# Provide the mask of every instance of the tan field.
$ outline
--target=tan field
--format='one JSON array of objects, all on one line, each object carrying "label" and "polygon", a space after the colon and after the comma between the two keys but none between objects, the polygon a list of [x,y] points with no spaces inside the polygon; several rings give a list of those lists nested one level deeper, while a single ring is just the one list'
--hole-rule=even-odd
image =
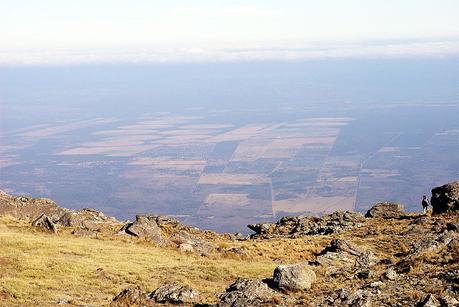
[{"label": "tan field", "polygon": [[258,174],[249,174],[243,173],[245,174],[225,173],[221,173],[217,174],[202,174],[199,179],[198,184],[216,184],[239,185],[247,185],[268,183],[272,182],[268,177]]},{"label": "tan field", "polygon": [[261,133],[264,129],[269,127],[272,125],[258,124],[250,124],[230,131],[216,136],[210,139],[211,142],[234,141],[241,140],[245,140],[256,135]]},{"label": "tan field", "polygon": [[79,129],[98,125],[111,123],[117,121],[113,119],[95,118],[97,119],[86,120],[74,122],[66,124],[58,125],[46,128],[37,129],[32,131],[24,132],[19,135],[27,138],[44,137],[50,136]]},{"label": "tan field", "polygon": [[144,157],[136,158],[136,159],[129,163],[129,165],[139,165],[151,167],[153,169],[169,169],[181,171],[202,171],[206,165],[206,160],[172,160],[167,157],[153,158]]},{"label": "tan field", "polygon": [[269,140],[249,140],[240,143],[233,154],[231,161],[254,161],[261,157],[265,151],[270,147],[271,141]]},{"label": "tan field", "polygon": [[189,124],[191,125],[186,125],[180,126],[180,128],[187,129],[191,129],[206,130],[225,129],[233,127],[233,125],[223,124]]},{"label": "tan field", "polygon": [[217,211],[219,207],[237,207],[246,206],[248,205],[250,201],[247,194],[227,194],[211,193],[213,194],[209,194],[205,201],[206,206],[211,206],[216,207]]},{"label": "tan field", "polygon": [[60,155],[90,155],[97,154],[109,156],[123,156],[127,157],[132,156],[139,153],[150,150],[158,146],[156,145],[134,145],[132,146],[115,146],[109,147],[111,146],[101,147],[79,147],[62,151],[57,154]]},{"label": "tan field", "polygon": [[400,175],[399,171],[395,169],[394,170],[386,169],[362,169],[361,172],[362,175],[365,175],[374,178],[386,178]]}]

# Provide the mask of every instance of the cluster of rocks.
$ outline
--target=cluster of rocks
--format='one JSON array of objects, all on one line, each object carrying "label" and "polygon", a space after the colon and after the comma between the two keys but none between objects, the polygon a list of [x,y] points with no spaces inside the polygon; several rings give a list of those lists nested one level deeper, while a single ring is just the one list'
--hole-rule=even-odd
[{"label": "cluster of rocks", "polygon": [[327,275],[334,276],[345,275],[349,276],[353,275],[359,278],[365,279],[371,277],[372,277],[371,267],[375,265],[378,261],[378,259],[373,252],[363,247],[358,246],[346,240],[340,239],[333,239],[328,246],[326,246],[324,250],[318,254],[315,260],[310,263],[313,264],[319,265],[324,268]]},{"label": "cluster of rocks", "polygon": [[213,244],[202,238],[203,233],[198,229],[186,226],[180,223],[176,220],[170,217],[155,215],[137,215],[135,222],[128,222],[122,227],[118,233],[143,238],[159,246],[175,246],[185,252],[195,252],[203,255],[207,255],[214,250]]},{"label": "cluster of rocks", "polygon": [[365,220],[364,216],[361,213],[348,211],[338,211],[331,214],[325,215],[321,217],[309,216],[301,216],[283,217],[276,223],[263,223],[247,225],[248,227],[256,233],[251,236],[254,237],[271,238],[276,237],[292,237],[292,238],[305,235],[322,235],[331,234],[352,229],[353,227],[360,226]]},{"label": "cluster of rocks", "polygon": [[121,223],[114,218],[107,216],[101,212],[94,209],[88,208],[77,210],[72,210],[61,207],[52,200],[45,198],[34,198],[22,196],[15,197],[4,192],[0,191],[0,215],[8,215],[18,219],[31,221],[32,225],[53,233],[57,232],[59,226],[64,227],[75,227],[74,234],[94,234],[99,231],[103,226],[112,225],[116,225]]},{"label": "cluster of rocks", "polygon": [[[316,280],[316,275],[309,265],[301,263],[299,264],[279,266],[274,270],[272,279],[263,280],[239,278],[233,283],[218,297],[219,302],[213,306],[256,306],[284,304],[291,304],[294,302],[287,294],[296,291],[305,291],[311,288],[311,286]],[[158,303],[165,304],[173,304],[202,306],[205,304],[199,304],[199,292],[189,287],[175,283],[166,283],[150,293],[144,292],[138,287],[125,289],[113,298],[111,306],[153,306]]]},{"label": "cluster of rocks", "polygon": [[20,196],[16,197],[0,191],[0,215],[8,215],[18,219],[30,221],[32,225],[45,231],[57,234],[59,227],[71,227],[73,235],[84,236],[96,236],[103,231],[106,231],[108,235],[126,235],[139,238],[144,239],[158,246],[175,246],[185,252],[192,252],[206,255],[215,250],[213,245],[203,238],[203,232],[195,228],[183,225],[175,219],[170,217],[157,215],[137,215],[135,221],[121,222],[112,217],[107,216],[101,212],[93,209],[87,208],[76,210],[72,210],[63,208],[50,199],[42,198],[35,198]]},{"label": "cluster of rocks", "polygon": [[139,287],[133,287],[127,288],[122,291],[116,296],[113,299],[110,306],[114,307],[135,306],[155,306],[158,304],[166,304],[193,305],[199,301],[199,292],[188,286],[170,282],[162,285],[151,293],[145,292]]},{"label": "cluster of rocks", "polygon": [[[261,223],[248,225],[248,228],[256,232],[250,237],[268,239],[276,237],[289,237],[293,238],[306,235],[327,235],[349,230],[357,226],[361,226],[365,222],[365,218],[394,219],[401,219],[410,217],[405,213],[403,204],[391,202],[382,202],[376,204],[369,209],[364,216],[358,212],[342,211],[338,211],[321,217],[309,216],[292,216],[282,217],[277,223]],[[457,181],[432,189],[432,195],[431,202],[433,214],[451,213],[459,211],[459,181]]]}]

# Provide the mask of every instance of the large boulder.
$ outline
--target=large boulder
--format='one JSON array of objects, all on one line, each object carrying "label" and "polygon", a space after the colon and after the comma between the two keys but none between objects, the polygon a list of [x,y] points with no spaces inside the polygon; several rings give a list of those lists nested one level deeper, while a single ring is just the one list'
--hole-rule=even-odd
[{"label": "large boulder", "polygon": [[383,219],[397,218],[395,219],[405,216],[404,207],[402,204],[395,203],[389,202],[381,202],[383,203],[378,203],[371,208],[371,209],[367,211],[365,217],[370,218],[385,218]]},{"label": "large boulder", "polygon": [[280,295],[268,287],[267,284],[259,280],[245,279],[238,279],[225,290],[227,291],[219,296],[220,299],[219,306],[271,306],[279,299]]},{"label": "large boulder", "polygon": [[334,275],[349,274],[353,273],[359,275],[363,272],[371,272],[369,269],[377,263],[378,259],[373,252],[363,247],[358,246],[348,241],[341,239],[333,239],[316,258],[313,264],[317,264],[322,266],[326,269],[326,273],[330,275]]},{"label": "large boulder", "polygon": [[144,238],[156,244],[161,246],[165,245],[169,242],[163,235],[160,229],[155,220],[156,216],[154,218],[150,218],[150,216],[146,215],[137,215],[135,222],[125,224],[120,231],[125,233],[129,235],[141,238]]},{"label": "large boulder", "polygon": [[300,290],[306,290],[311,288],[312,283],[314,283],[316,279],[316,275],[314,271],[308,265],[302,264],[296,264],[292,265],[282,265],[275,268],[273,276],[273,281],[275,286],[283,290],[295,291]]},{"label": "large boulder", "polygon": [[111,307],[121,307],[142,306],[155,306],[155,302],[147,297],[149,296],[141,290],[140,287],[131,287],[123,290],[117,295],[115,296],[110,304]]},{"label": "large boulder", "polygon": [[437,214],[455,212],[459,212],[459,181],[455,181],[433,189],[432,190],[431,204],[433,208],[433,214]]},{"label": "large boulder", "polygon": [[68,227],[78,227],[89,230],[96,231],[100,229],[102,225],[111,224],[117,224],[118,222],[115,218],[106,216],[105,214],[97,210],[90,208],[85,208],[79,210],[69,211],[60,216],[58,222],[60,225]]},{"label": "large boulder", "polygon": [[171,241],[177,244],[178,247],[183,251],[190,251],[200,253],[198,254],[206,255],[213,251],[214,248],[212,244],[207,241],[185,230],[181,230],[171,236]]},{"label": "large boulder", "polygon": [[190,304],[197,303],[199,299],[199,292],[186,285],[180,285],[176,283],[165,283],[150,294],[149,298],[158,303],[181,304]]},{"label": "large boulder", "polygon": [[54,233],[57,233],[57,228],[55,224],[46,214],[43,214],[40,216],[32,222],[32,226],[38,227],[46,231]]},{"label": "large boulder", "polygon": [[44,214],[53,220],[55,220],[69,210],[60,207],[52,200],[45,198],[33,198],[25,196],[12,196],[0,190],[0,215],[8,215],[15,218],[33,221],[37,219]]},{"label": "large boulder", "polygon": [[438,234],[426,234],[423,238],[412,243],[411,249],[408,255],[403,258],[396,264],[396,268],[398,272],[406,273],[410,271],[420,259],[427,255],[432,255],[441,251],[445,250],[449,253],[451,258],[457,257],[457,251],[456,245],[459,240],[459,234],[453,231],[448,231]]}]

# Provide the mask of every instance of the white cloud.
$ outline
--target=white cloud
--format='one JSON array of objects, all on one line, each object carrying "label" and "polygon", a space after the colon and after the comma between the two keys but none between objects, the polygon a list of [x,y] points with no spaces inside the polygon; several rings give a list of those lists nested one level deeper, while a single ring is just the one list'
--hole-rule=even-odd
[{"label": "white cloud", "polygon": [[85,49],[25,50],[20,53],[16,50],[0,51],[0,65],[49,65],[103,63],[166,63],[215,61],[219,62],[282,60],[290,61],[299,60],[335,58],[389,58],[412,57],[442,57],[459,56],[459,40],[447,40],[443,41],[413,41],[408,43],[394,42],[366,42],[347,44],[330,43],[326,44],[310,44],[293,48],[286,48],[282,46],[272,46],[268,48],[215,48],[205,47],[145,48],[123,49]]}]

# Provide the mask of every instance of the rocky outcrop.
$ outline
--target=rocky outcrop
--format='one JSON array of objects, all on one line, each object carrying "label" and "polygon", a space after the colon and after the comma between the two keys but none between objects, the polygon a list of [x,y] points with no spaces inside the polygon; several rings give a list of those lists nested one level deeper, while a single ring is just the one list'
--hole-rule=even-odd
[{"label": "rocky outcrop", "polygon": [[176,283],[165,283],[152,292],[150,293],[144,291],[139,287],[130,287],[123,290],[117,295],[113,299],[110,305],[112,307],[123,307],[140,306],[144,307],[153,306],[160,304],[168,305],[173,304],[191,306],[198,302],[200,293],[188,286],[180,285]]},{"label": "rocky outcrop", "polygon": [[57,227],[54,223],[46,214],[42,214],[42,215],[32,222],[32,226],[38,227],[46,231],[54,233],[57,233]]},{"label": "rocky outcrop", "polygon": [[286,217],[281,218],[277,223],[264,223],[248,225],[251,230],[255,231],[255,234],[251,237],[260,237],[264,238],[279,237],[298,237],[306,235],[324,235],[336,233],[351,229],[362,224],[365,220],[362,214],[357,212],[343,211],[338,211],[331,214],[320,217],[308,216]]},{"label": "rocky outcrop", "polygon": [[[440,234],[432,234],[424,235],[424,238],[414,242],[412,245],[411,251],[402,260],[397,263],[396,267],[399,272],[405,273],[410,271],[415,266],[416,262],[423,258],[426,255],[433,253],[437,253],[446,248],[451,246],[453,250],[457,249],[453,245],[459,245],[459,233],[452,231],[446,231]],[[457,252],[451,251],[451,256],[452,258],[456,257]]]},{"label": "rocky outcrop", "polygon": [[259,280],[247,279],[238,279],[226,289],[225,293],[221,294],[219,297],[220,301],[218,306],[270,306],[277,304],[281,299],[281,295],[273,290],[269,288],[267,284]]},{"label": "rocky outcrop", "polygon": [[190,304],[197,303],[199,299],[199,292],[195,290],[188,286],[180,285],[176,283],[165,283],[150,294],[149,298],[158,303],[181,304]]},{"label": "rocky outcrop", "polygon": [[163,235],[160,228],[156,222],[156,216],[142,215],[137,215],[135,221],[128,223],[121,228],[120,233],[125,233],[129,235],[141,238],[144,238],[160,246],[165,245],[169,242]]},{"label": "rocky outcrop", "polygon": [[330,243],[316,258],[311,264],[320,265],[324,267],[328,275],[332,275],[353,274],[360,278],[368,278],[371,274],[370,268],[377,263],[378,259],[373,252],[362,247],[360,247],[348,241],[340,239],[333,239]]},{"label": "rocky outcrop", "polygon": [[206,255],[213,251],[214,249],[213,245],[207,241],[191,233],[184,230],[181,230],[171,236],[171,241],[177,244],[177,245],[182,251],[195,252],[200,253],[198,254]]},{"label": "rocky outcrop", "polygon": [[402,217],[405,216],[404,207],[402,204],[387,202],[382,202],[384,203],[379,203],[375,205],[369,210],[367,212],[364,217],[371,218],[381,218],[388,219],[393,218],[397,219]]},{"label": "rocky outcrop", "polygon": [[433,189],[432,190],[431,204],[433,208],[433,214],[438,214],[455,212],[459,212],[459,181],[455,181]]},{"label": "rocky outcrop", "polygon": [[155,306],[155,302],[149,298],[147,294],[142,291],[140,287],[131,287],[123,290],[117,295],[115,296],[110,304],[111,307],[123,307],[140,306],[144,306],[146,307],[151,306]]},{"label": "rocky outcrop", "polygon": [[283,290],[294,291],[302,290],[306,290],[310,289],[312,284],[316,281],[316,276],[315,272],[311,268],[311,267],[305,264],[296,264],[292,265],[282,265],[275,268],[273,276],[273,282],[276,287]]},{"label": "rocky outcrop", "polygon": [[81,229],[73,231],[76,233],[86,233],[92,236],[104,226],[111,225],[118,225],[119,223],[115,218],[106,216],[102,212],[92,209],[71,210],[63,208],[50,199],[44,198],[34,198],[22,196],[15,197],[4,192],[0,191],[0,215],[8,215],[22,220],[31,221],[34,226],[39,226],[53,232],[57,232],[57,225],[65,227],[77,227]]},{"label": "rocky outcrop", "polygon": [[45,198],[34,198],[23,196],[12,196],[0,190],[0,215],[8,215],[22,220],[33,221],[37,219],[44,214],[53,220],[57,219],[69,210],[61,208],[52,200]]},{"label": "rocky outcrop", "polygon": [[60,216],[57,222],[61,225],[67,227],[78,227],[89,230],[96,231],[100,230],[102,225],[113,224],[117,224],[118,222],[115,218],[106,216],[105,214],[97,210],[89,208],[85,208],[79,210],[69,211]]}]

